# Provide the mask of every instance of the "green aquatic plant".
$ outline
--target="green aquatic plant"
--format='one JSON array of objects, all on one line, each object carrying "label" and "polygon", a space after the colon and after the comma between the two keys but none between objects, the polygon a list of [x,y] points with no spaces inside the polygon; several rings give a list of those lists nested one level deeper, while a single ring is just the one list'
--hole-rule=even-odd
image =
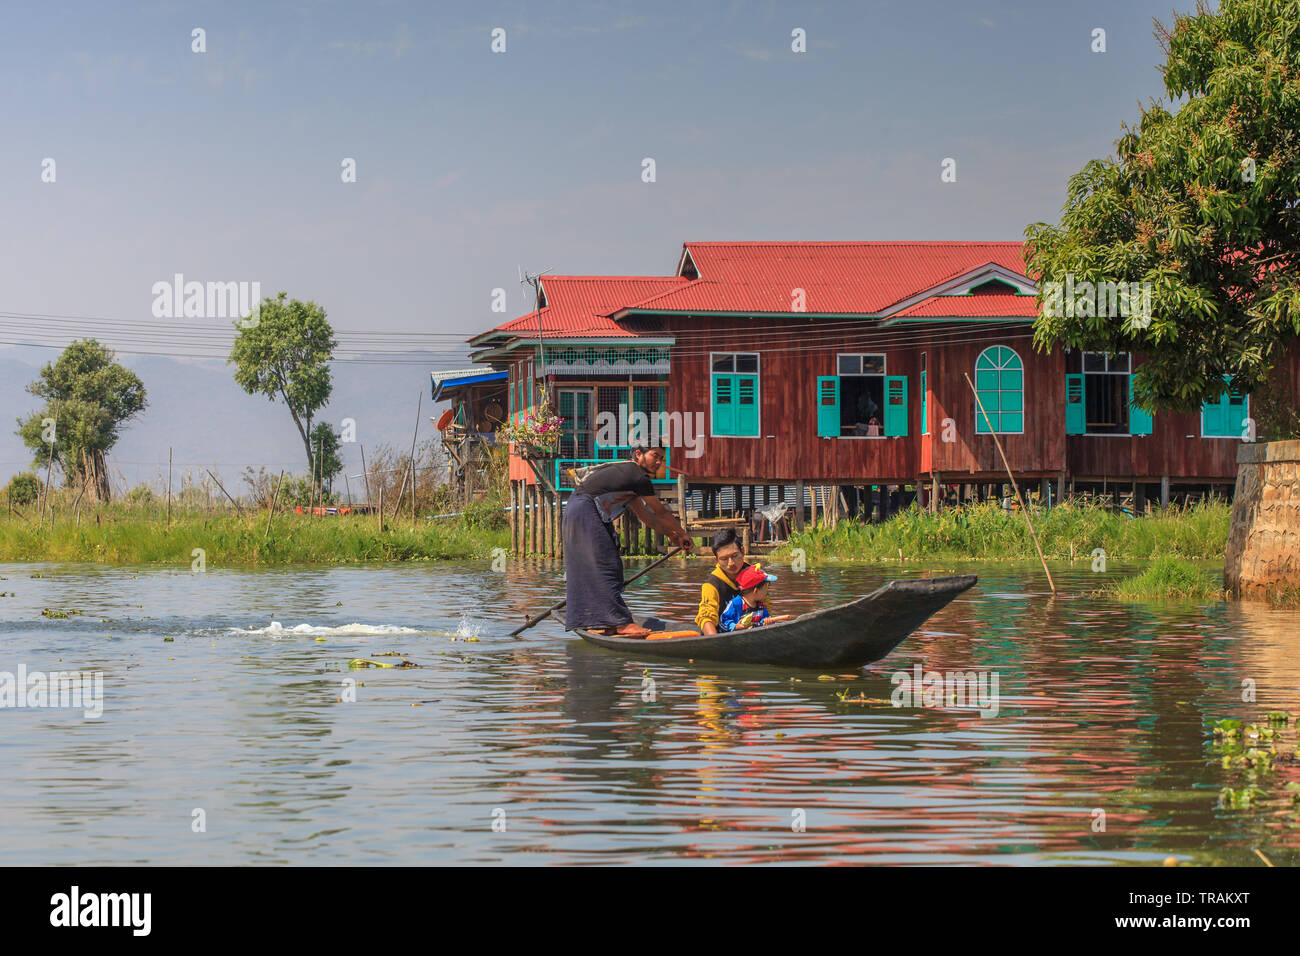
[{"label": "green aquatic plant", "polygon": [[1222,597],[1222,589],[1211,582],[1205,573],[1186,560],[1168,555],[1159,557],[1141,573],[1123,580],[1112,586],[1108,591],[1120,598],[1128,600],[1216,600]]},{"label": "green aquatic plant", "polygon": [[1247,786],[1238,790],[1226,787],[1220,791],[1219,804],[1221,808],[1246,810],[1253,809],[1256,803],[1265,795],[1263,790],[1254,786]]},{"label": "green aquatic plant", "polygon": [[45,607],[42,612],[42,616],[52,619],[65,619],[75,615],[79,615],[83,613],[80,609],[70,609],[62,610]]}]

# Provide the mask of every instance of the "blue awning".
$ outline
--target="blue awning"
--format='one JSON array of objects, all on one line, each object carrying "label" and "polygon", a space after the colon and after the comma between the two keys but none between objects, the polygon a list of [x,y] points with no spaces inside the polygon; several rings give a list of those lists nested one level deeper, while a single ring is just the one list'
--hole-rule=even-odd
[{"label": "blue awning", "polygon": [[444,373],[431,373],[433,401],[438,401],[443,392],[464,385],[474,385],[505,380],[509,377],[507,371],[488,370],[459,373],[451,373],[457,377],[441,377]]}]

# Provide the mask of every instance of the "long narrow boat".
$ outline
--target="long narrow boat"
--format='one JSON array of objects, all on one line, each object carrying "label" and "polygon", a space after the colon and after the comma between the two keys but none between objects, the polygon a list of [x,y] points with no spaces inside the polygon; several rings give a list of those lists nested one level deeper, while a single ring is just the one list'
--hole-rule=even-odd
[{"label": "long narrow boat", "polygon": [[[736,632],[655,639],[633,639],[607,636],[582,629],[575,630],[584,640],[608,649],[645,655],[719,662],[767,664],[801,667],[861,666],[883,658],[934,614],[978,581],[974,574],[893,581],[852,602],[800,615],[790,620]],[[684,625],[649,617],[638,617],[637,622],[655,632],[681,631]],[[563,621],[562,611],[554,616]]]}]

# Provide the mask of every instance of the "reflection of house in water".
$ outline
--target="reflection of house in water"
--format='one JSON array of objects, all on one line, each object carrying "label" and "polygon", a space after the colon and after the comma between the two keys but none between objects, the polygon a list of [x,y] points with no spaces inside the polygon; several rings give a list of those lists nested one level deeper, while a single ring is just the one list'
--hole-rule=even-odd
[{"label": "reflection of house in water", "polygon": [[442,444],[448,456],[448,482],[454,489],[457,502],[463,505],[480,497],[489,485],[488,470],[490,454],[496,443],[496,432],[506,417],[508,372],[480,369],[443,371],[432,373],[432,395],[434,403],[450,401],[452,406],[438,420]]}]

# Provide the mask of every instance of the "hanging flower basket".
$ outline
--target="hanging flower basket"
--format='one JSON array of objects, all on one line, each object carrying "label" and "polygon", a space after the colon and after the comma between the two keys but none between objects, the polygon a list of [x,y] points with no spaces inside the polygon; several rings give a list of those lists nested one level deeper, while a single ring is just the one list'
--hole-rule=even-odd
[{"label": "hanging flower basket", "polygon": [[555,459],[559,457],[559,441],[564,419],[551,414],[548,390],[542,388],[536,408],[530,412],[523,413],[518,420],[501,426],[497,433],[499,439],[513,443],[517,455],[526,459]]},{"label": "hanging flower basket", "polygon": [[536,460],[541,459],[550,460],[559,459],[559,451],[557,446],[538,445],[529,443],[520,443],[516,445],[518,456],[527,459]]}]

